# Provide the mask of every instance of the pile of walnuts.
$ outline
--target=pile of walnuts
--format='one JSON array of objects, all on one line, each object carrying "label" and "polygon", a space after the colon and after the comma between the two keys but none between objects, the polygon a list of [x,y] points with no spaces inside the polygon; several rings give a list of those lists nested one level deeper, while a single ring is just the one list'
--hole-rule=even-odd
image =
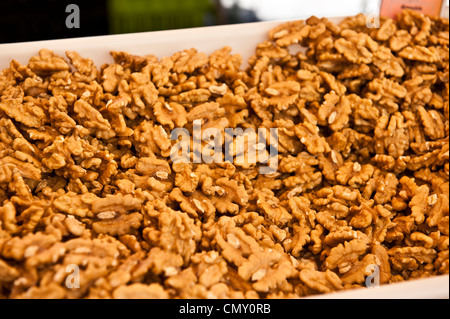
[{"label": "pile of walnuts", "polygon": [[[337,25],[324,18],[283,23],[269,32],[267,41],[260,43],[244,69],[241,56],[226,46],[209,55],[188,48],[169,57],[137,56],[121,51],[110,52],[115,62],[97,68],[91,60],[69,50],[65,59],[44,48],[24,66],[14,59],[0,75],[0,298],[294,298],[367,286],[365,281],[377,266],[381,285],[449,273],[449,20],[405,10],[395,19],[381,19],[379,28],[368,28],[363,14],[348,18]],[[169,139],[173,128],[184,128],[192,133],[195,119],[202,121],[202,128],[278,129],[278,167],[275,173],[260,174],[262,162],[172,163],[169,153],[177,141]],[[302,45],[307,51],[291,50]]]}]

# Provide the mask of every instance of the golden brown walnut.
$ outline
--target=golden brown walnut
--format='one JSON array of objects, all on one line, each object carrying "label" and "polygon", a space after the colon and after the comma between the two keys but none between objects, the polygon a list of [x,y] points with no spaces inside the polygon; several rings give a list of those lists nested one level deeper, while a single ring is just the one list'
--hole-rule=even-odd
[{"label": "golden brown walnut", "polygon": [[276,45],[280,47],[286,47],[292,44],[296,43],[300,43],[308,36],[311,29],[310,25],[305,25],[302,20],[296,22],[286,23],[281,25],[274,29],[269,32],[269,37],[276,41]]},{"label": "golden brown walnut", "polygon": [[343,166],[338,169],[336,173],[336,179],[339,183],[343,185],[348,185],[357,188],[365,184],[372,176],[374,172],[374,167],[370,164],[366,164],[362,165],[357,162],[346,162]]},{"label": "golden brown walnut", "polygon": [[435,47],[429,47],[429,48],[421,46],[416,45],[414,46],[409,46],[405,48],[399,52],[399,56],[406,59],[417,61],[428,62],[432,63],[435,62],[439,62],[440,60],[437,50]]},{"label": "golden brown walnut", "polygon": [[299,276],[300,280],[306,284],[310,288],[320,293],[328,293],[339,290],[343,289],[342,282],[338,275],[330,270],[322,271],[313,270],[309,269],[304,269],[300,271]]},{"label": "golden brown walnut", "polygon": [[203,65],[207,62],[207,58],[205,54],[201,52],[199,52],[195,49],[188,49],[190,50],[185,50],[176,54],[171,57],[174,62],[174,66],[173,64],[172,70],[177,73],[191,73],[197,68]]},{"label": "golden brown walnut", "polygon": [[232,94],[231,92],[225,92],[222,97],[218,97],[216,101],[225,109],[227,117],[229,121],[229,126],[234,128],[244,123],[246,118],[248,117],[249,113],[245,99],[241,96],[236,94]]},{"label": "golden brown walnut", "polygon": [[[438,195],[434,194],[429,196],[427,200],[428,205],[432,206],[428,212],[427,224],[431,227],[441,224],[445,225],[445,217],[448,221],[449,205],[448,206],[449,201],[449,197],[443,194]],[[446,232],[444,230],[444,234],[448,235],[448,227]],[[430,201],[430,197],[432,200]]]},{"label": "golden brown walnut", "polygon": [[196,218],[201,215],[206,217],[210,216],[216,212],[216,208],[206,196],[200,192],[196,191],[189,196],[185,196],[182,192],[181,188],[174,188],[168,197],[175,202],[178,202],[181,209],[183,211],[194,218]]},{"label": "golden brown walnut", "polygon": [[88,83],[97,79],[98,75],[98,70],[94,64],[93,60],[88,58],[83,58],[78,52],[72,51],[66,51],[66,55],[69,59],[71,64],[76,68],[76,72],[74,73],[74,77],[78,80],[83,82]]},{"label": "golden brown walnut", "polygon": [[245,206],[248,201],[248,194],[244,191],[244,187],[240,185],[234,180],[230,180],[224,177],[219,179],[214,182],[215,186],[212,187],[216,189],[216,194],[211,197],[211,202],[216,208],[219,213],[229,213],[234,214],[238,213],[240,206]]},{"label": "golden brown walnut", "polygon": [[280,110],[285,110],[291,105],[295,103],[298,97],[298,94],[300,90],[300,84],[295,81],[285,81],[281,82],[277,82],[273,84],[266,88],[265,88],[264,92],[267,97],[269,104],[274,106]]},{"label": "golden brown walnut", "polygon": [[317,101],[325,90],[321,85],[322,81],[322,77],[317,73],[306,69],[301,69],[297,71],[296,75],[300,83],[300,87],[299,98],[309,102]]},{"label": "golden brown walnut", "polygon": [[397,194],[397,189],[398,181],[395,175],[391,173],[387,173],[385,176],[381,175],[376,176],[371,178],[367,183],[365,187],[362,195],[368,200],[375,191],[374,197],[375,203],[380,204],[385,204],[391,201],[393,196]]},{"label": "golden brown walnut", "polygon": [[360,64],[362,63],[367,64],[372,62],[373,54],[375,52],[378,50],[378,45],[376,41],[375,41],[366,34],[356,32],[352,30],[344,30],[340,32],[343,37],[335,41],[334,45],[337,51],[343,55],[344,55],[347,60],[351,62]]},{"label": "golden brown walnut", "polygon": [[[301,152],[295,157],[289,156],[283,158],[279,164],[279,171],[285,173],[295,173],[295,175],[287,177],[283,182],[285,186],[290,188],[293,187],[291,191],[293,196],[296,193],[300,193],[304,190],[311,189],[321,183],[322,179],[322,174],[318,171],[316,167],[320,162],[314,157],[305,152]],[[296,190],[294,193],[294,189]]]},{"label": "golden brown walnut", "polygon": [[14,281],[19,275],[19,272],[13,267],[12,267],[2,260],[0,260],[0,281],[7,283]]},{"label": "golden brown walnut", "polygon": [[365,253],[367,249],[367,244],[363,240],[357,239],[352,239],[354,240],[344,242],[344,244],[340,244],[330,250],[329,256],[327,257],[324,265],[328,269],[332,270],[338,267],[339,273],[344,273],[348,271],[352,266],[353,262],[357,261],[361,255]]},{"label": "golden brown walnut", "polygon": [[133,138],[134,136],[133,143],[138,151],[140,156],[151,157],[157,155],[169,156],[172,144],[171,145],[170,137],[163,126],[159,125],[155,125],[149,121],[143,121],[134,129]]},{"label": "golden brown walnut", "polygon": [[39,52],[39,56],[33,57],[29,59],[28,67],[34,72],[41,75],[55,72],[69,70],[69,66],[62,58],[57,56],[51,51],[47,49],[41,49]]},{"label": "golden brown walnut", "polygon": [[195,120],[200,121],[201,125],[202,131],[212,127],[219,129],[221,131],[228,126],[229,121],[225,116],[225,109],[221,108],[219,104],[214,102],[207,102],[199,105],[191,109],[187,115],[187,121],[192,124]]},{"label": "golden brown walnut", "polygon": [[13,99],[3,99],[0,103],[0,110],[2,111],[9,117],[20,123],[21,123],[28,127],[35,127],[33,128],[41,127],[45,122],[44,110],[40,106],[35,104],[31,102],[24,102],[22,98],[18,97]]},{"label": "golden brown walnut", "polygon": [[375,129],[375,149],[377,153],[382,154],[386,153],[392,157],[397,158],[403,155],[405,151],[409,146],[409,136],[407,128],[407,123],[404,122],[404,117],[398,112],[390,116],[385,115],[381,116],[379,120]]},{"label": "golden brown walnut", "polygon": [[170,129],[177,127],[183,127],[187,122],[187,114],[183,106],[180,104],[173,102],[158,101],[153,106],[154,110],[154,114],[157,118],[158,122],[162,125],[168,125]]},{"label": "golden brown walnut", "polygon": [[168,294],[160,284],[154,283],[147,285],[139,283],[135,283],[130,285],[125,286],[121,286],[113,291],[113,299],[168,299]]},{"label": "golden brown walnut", "polygon": [[176,173],[175,178],[175,186],[179,187],[183,192],[193,192],[197,188],[199,181],[200,177],[192,171],[192,165],[188,163],[175,163],[171,166]]},{"label": "golden brown walnut", "polygon": [[78,195],[72,192],[68,192],[54,200],[53,206],[56,210],[72,215],[78,216],[83,218],[87,216],[89,217],[93,217],[93,214],[91,210],[91,206],[98,197],[93,194],[88,193],[80,195]]},{"label": "golden brown walnut", "polygon": [[166,250],[179,254],[183,257],[185,263],[189,261],[191,256],[195,252],[197,243],[200,240],[201,232],[198,226],[194,224],[194,221],[185,213],[175,211],[171,213],[166,212],[162,213],[159,219],[160,234],[159,237],[159,245]]},{"label": "golden brown walnut", "polygon": [[440,113],[435,110],[426,111],[423,106],[419,106],[418,111],[419,117],[424,127],[424,133],[432,140],[437,140],[445,137],[444,117]]},{"label": "golden brown walnut", "polygon": [[93,223],[91,228],[96,232],[100,234],[106,233],[112,235],[123,235],[128,234],[134,229],[138,229],[141,225],[142,215],[138,213],[125,214],[119,215],[115,215],[109,211],[97,214],[97,216],[100,220]]},{"label": "golden brown walnut", "polygon": [[409,207],[411,208],[411,217],[413,217],[416,223],[419,224],[423,222],[428,209],[428,200],[429,188],[425,185],[416,188],[414,195],[409,203]]},{"label": "golden brown walnut", "polygon": [[389,257],[392,265],[394,269],[399,270],[413,270],[417,269],[420,265],[433,263],[433,262],[437,256],[435,249],[418,246],[412,247],[394,247],[388,250]]},{"label": "golden brown walnut", "polygon": [[220,282],[223,276],[227,273],[228,269],[227,265],[224,259],[215,251],[205,252],[198,253],[192,257],[192,260],[195,265],[197,276],[200,283],[207,288],[212,286]]},{"label": "golden brown walnut", "polygon": [[270,221],[276,225],[282,227],[292,219],[292,215],[282,206],[281,206],[279,201],[269,190],[265,193],[259,193],[257,198],[257,206],[266,217]]},{"label": "golden brown walnut", "polygon": [[96,137],[101,138],[107,139],[116,136],[115,132],[112,130],[111,125],[108,120],[104,118],[100,112],[83,100],[78,100],[74,105],[74,112],[77,114],[76,117],[80,123],[82,123],[87,128],[91,129],[93,133],[95,132]]},{"label": "golden brown walnut", "polygon": [[301,143],[305,145],[307,149],[311,154],[326,153],[330,151],[330,147],[324,138],[318,134],[319,132],[319,128],[309,123],[305,122],[305,123],[298,124],[295,128],[295,132]]},{"label": "golden brown walnut", "polygon": [[397,31],[397,27],[396,23],[393,19],[387,18],[382,20],[382,22],[379,29],[377,31],[375,36],[376,40],[381,41],[386,41],[390,39],[395,33]]},{"label": "golden brown walnut", "polygon": [[385,77],[381,79],[374,79],[368,83],[367,88],[367,93],[363,96],[370,99],[376,103],[379,104],[383,113],[388,113],[390,114],[396,112],[399,108],[398,104],[401,100],[407,96],[408,90],[401,84],[389,78]]}]

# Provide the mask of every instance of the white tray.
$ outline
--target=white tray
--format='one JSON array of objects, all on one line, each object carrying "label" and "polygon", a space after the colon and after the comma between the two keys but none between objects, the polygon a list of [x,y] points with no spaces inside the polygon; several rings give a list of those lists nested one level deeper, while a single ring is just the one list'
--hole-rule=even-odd
[{"label": "white tray", "polygon": [[[252,55],[257,44],[267,39],[267,32],[275,26],[285,21],[269,21],[252,23],[163,31],[137,33],[55,40],[5,44],[0,44],[0,69],[7,68],[11,60],[15,59],[23,64],[27,64],[30,57],[37,55],[39,50],[43,48],[51,49],[60,56],[65,57],[65,51],[76,51],[84,57],[90,57],[98,67],[105,63],[110,63],[114,61],[109,54],[110,50],[124,51],[138,55],[153,54],[159,57],[168,56],[184,49],[195,48],[199,51],[209,54],[225,46],[230,46],[234,52],[242,55],[244,62]],[[364,288],[317,296],[313,298],[325,298],[406,299],[449,298],[449,275],[414,280],[371,288]],[[335,22],[339,22],[343,18],[329,18]]]},{"label": "white tray", "polygon": [[360,288],[339,292],[332,293],[309,297],[306,298],[311,299],[449,299],[449,275],[443,275],[421,279],[414,279],[412,280],[369,288]]},{"label": "white tray", "polygon": [[159,57],[170,56],[174,53],[184,49],[195,48],[199,51],[209,54],[225,46],[230,46],[234,53],[240,53],[245,61],[252,55],[257,44],[267,39],[267,32],[273,27],[279,24],[279,21],[261,22],[185,29],[124,34],[66,39],[4,44],[0,44],[0,69],[8,68],[10,60],[14,58],[25,65],[31,56],[37,55],[40,48],[46,48],[65,58],[65,51],[77,51],[81,56],[91,58],[99,68],[100,64],[114,62],[109,54],[110,50],[124,51],[137,55],[153,54]]}]

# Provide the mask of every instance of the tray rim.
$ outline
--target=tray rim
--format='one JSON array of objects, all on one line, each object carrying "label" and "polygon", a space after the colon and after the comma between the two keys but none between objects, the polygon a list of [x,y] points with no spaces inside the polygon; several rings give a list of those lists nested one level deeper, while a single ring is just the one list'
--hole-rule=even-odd
[{"label": "tray rim", "polygon": [[[160,58],[171,55],[184,49],[195,48],[200,52],[209,54],[227,45],[231,47],[233,54],[240,54],[243,58],[243,68],[247,65],[247,60],[254,52],[256,44],[268,39],[267,32],[274,27],[282,23],[306,19],[286,19],[280,20],[265,21],[231,24],[178,29],[92,36],[10,43],[0,43],[0,71],[9,67],[10,60],[15,59],[25,65],[32,56],[36,56],[41,48],[48,49],[67,60],[65,50],[76,51],[83,57],[92,59],[96,67],[100,67],[103,63],[110,63],[114,61],[108,52],[112,50],[123,51],[138,55],[153,54]],[[325,18],[337,24],[348,16]],[[166,47],[154,47],[150,49],[145,49],[146,46],[157,45],[162,45]],[[98,50],[103,50],[102,55],[94,52]],[[225,41],[221,46],[218,40]],[[131,44],[131,47],[120,48]]]}]

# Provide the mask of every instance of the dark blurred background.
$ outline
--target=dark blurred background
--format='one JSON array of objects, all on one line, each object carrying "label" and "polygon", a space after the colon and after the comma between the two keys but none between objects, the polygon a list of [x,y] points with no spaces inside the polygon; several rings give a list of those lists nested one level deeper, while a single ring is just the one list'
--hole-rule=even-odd
[{"label": "dark blurred background", "polygon": [[[259,20],[252,10],[240,8],[237,2],[231,3],[224,7],[221,0],[110,0],[92,1],[41,0],[0,0],[0,43],[5,43],[31,41],[112,34],[173,29],[247,22],[254,22]],[[66,9],[69,4],[76,4],[79,9],[79,28],[67,28],[66,19],[75,11]]]},{"label": "dark blurred background", "polygon": [[[0,0],[0,43],[6,43],[78,37],[124,33],[162,30],[217,25],[263,21],[276,20],[305,19],[312,15],[320,16],[333,17],[353,15],[362,12],[373,14],[378,14],[381,0],[89,0]],[[79,10],[79,28],[68,28],[65,20],[74,12],[65,10],[71,4],[75,4]]]}]

